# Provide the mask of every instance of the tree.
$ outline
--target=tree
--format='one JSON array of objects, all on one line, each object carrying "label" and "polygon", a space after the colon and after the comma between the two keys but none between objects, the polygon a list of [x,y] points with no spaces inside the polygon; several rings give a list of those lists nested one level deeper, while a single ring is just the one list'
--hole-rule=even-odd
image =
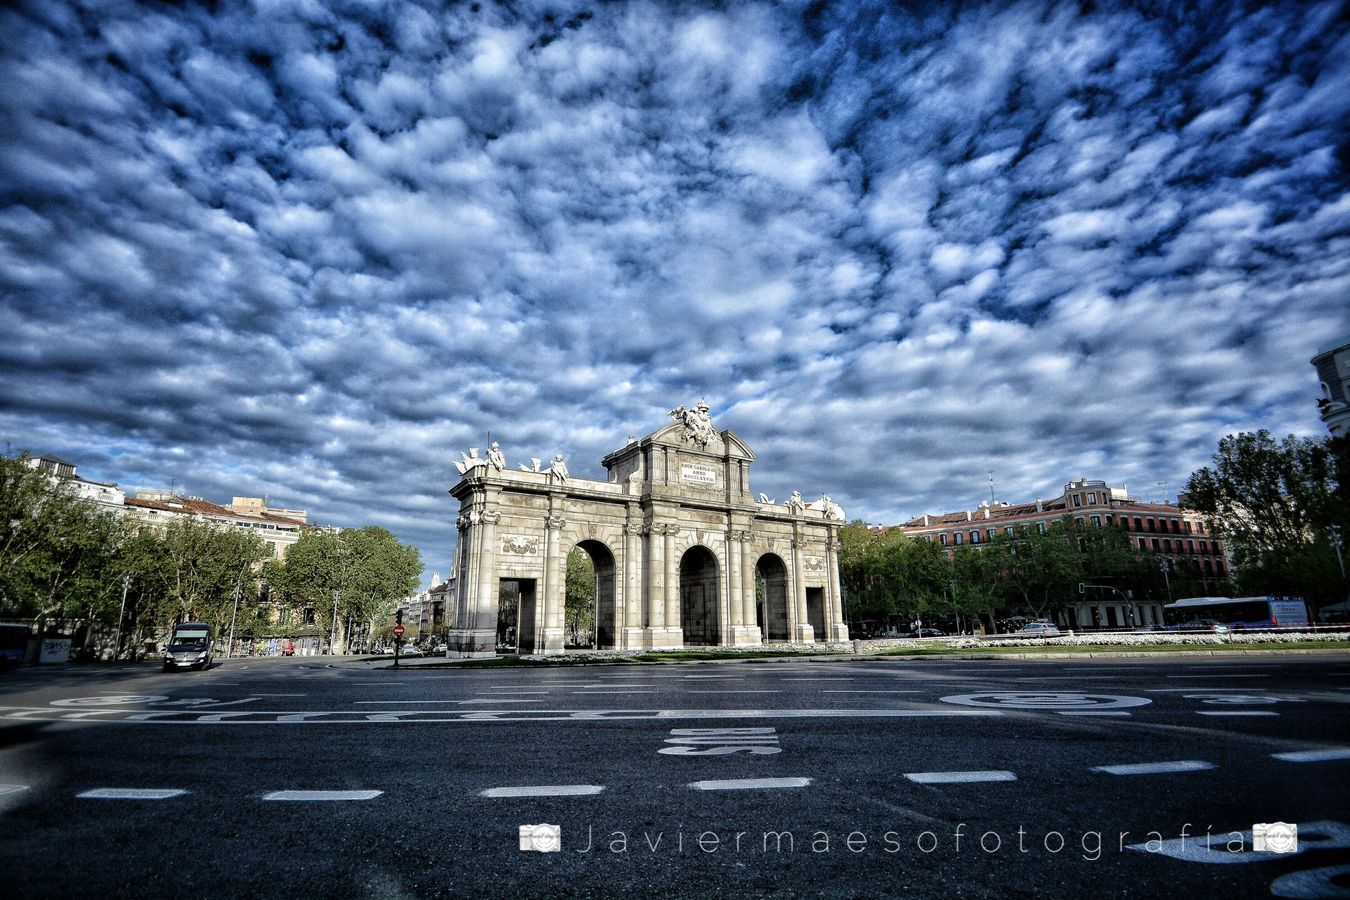
[{"label": "tree", "polygon": [[581,645],[585,634],[585,643],[589,645],[595,622],[595,574],[593,562],[584,550],[575,547],[568,555],[566,563],[564,617],[569,641],[572,645]]},{"label": "tree", "polygon": [[105,612],[106,602],[118,577],[118,549],[128,533],[125,523],[90,500],[79,498],[68,483],[32,466],[26,453],[15,456],[0,455],[0,614],[8,616],[85,620]]},{"label": "tree", "polygon": [[997,534],[980,552],[992,555],[987,564],[998,572],[1005,594],[1016,605],[1040,619],[1071,603],[1076,596],[1080,572],[1077,544],[1071,517],[1067,522],[1055,522],[1043,531],[1036,527],[1023,528],[1015,534]]},{"label": "tree", "polygon": [[264,568],[264,574],[271,587],[314,609],[318,627],[335,636],[333,652],[345,652],[348,633],[352,622],[363,622],[373,626],[392,613],[398,602],[416,591],[422,567],[419,550],[414,546],[401,544],[387,529],[372,525],[359,529],[345,529],[340,532],[308,530],[288,549],[284,561],[271,561]]},{"label": "tree", "polygon": [[149,531],[137,547],[136,567],[142,578],[155,592],[161,602],[159,619],[163,623],[192,620],[210,621],[218,628],[229,621],[236,591],[243,597],[257,596],[256,580],[258,567],[268,555],[268,545],[259,536],[188,516],[172,518],[159,532]]},{"label": "tree", "polygon": [[1223,437],[1210,465],[1193,472],[1186,485],[1187,504],[1205,515],[1212,530],[1222,537],[1233,560],[1240,589],[1255,593],[1302,594],[1311,598],[1339,596],[1339,569],[1331,543],[1329,526],[1347,524],[1345,440],[1287,437],[1277,443],[1266,430]]}]

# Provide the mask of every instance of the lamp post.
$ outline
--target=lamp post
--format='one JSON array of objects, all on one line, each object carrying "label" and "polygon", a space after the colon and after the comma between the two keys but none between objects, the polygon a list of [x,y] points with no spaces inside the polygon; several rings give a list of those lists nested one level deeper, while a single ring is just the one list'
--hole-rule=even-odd
[{"label": "lamp post", "polygon": [[120,642],[124,617],[126,599],[129,585],[130,578],[130,574],[124,574],[123,580],[121,602],[118,623],[115,636],[114,651],[114,661],[120,660]]},{"label": "lamp post", "polygon": [[[1346,573],[1343,555],[1343,537],[1341,525],[1330,525],[1328,530],[1333,548],[1335,549],[1342,577],[1343,585],[1346,583]],[[1347,599],[1350,600],[1350,587],[1347,590]]]},{"label": "lamp post", "polygon": [[335,655],[337,615],[339,596],[339,590],[335,589],[333,593],[334,598],[333,605],[333,612],[330,633],[330,655]]},{"label": "lamp post", "polygon": [[241,583],[237,580],[234,592],[234,597],[233,610],[228,639],[226,657],[227,659],[232,657],[233,640],[237,618],[237,613],[241,592]]},{"label": "lamp post", "polygon": [[1168,562],[1165,558],[1160,561],[1160,570],[1164,576],[1168,601],[1170,604],[1172,601],[1172,597],[1170,589],[1170,582]]}]

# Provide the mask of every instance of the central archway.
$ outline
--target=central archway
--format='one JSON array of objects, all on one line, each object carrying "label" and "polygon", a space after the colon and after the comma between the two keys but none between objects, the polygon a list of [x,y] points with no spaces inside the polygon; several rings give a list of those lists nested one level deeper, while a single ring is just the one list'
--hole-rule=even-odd
[{"label": "central archway", "polygon": [[788,612],[788,572],[784,562],[777,554],[769,553],[761,557],[756,565],[757,621],[766,641],[790,641],[790,626]]},{"label": "central archway", "polygon": [[716,557],[706,547],[693,546],[681,558],[679,573],[680,617],[684,643],[688,645],[715,646],[720,640],[718,568]]}]

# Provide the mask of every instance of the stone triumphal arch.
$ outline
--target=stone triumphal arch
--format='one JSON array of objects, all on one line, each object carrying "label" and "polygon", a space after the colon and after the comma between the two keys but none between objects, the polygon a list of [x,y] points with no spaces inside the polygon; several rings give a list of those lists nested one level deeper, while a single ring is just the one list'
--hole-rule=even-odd
[{"label": "stone triumphal arch", "polygon": [[837,553],[843,513],[828,497],[805,503],[796,490],[785,504],[751,494],[749,469],[756,456],[734,432],[716,429],[702,401],[690,410],[682,406],[670,412],[672,423],[605,456],[606,482],[572,478],[561,454],[544,466],[538,458],[512,469],[495,442],[482,458],[473,449],[456,464],[463,478],[449,491],[460,503],[452,596],[450,651],[465,655],[492,654],[501,640],[500,613],[514,607],[513,641],[522,653],[554,653],[563,651],[566,558],[574,548],[589,554],[596,572],[596,638],[600,648],[630,649],[757,645],[765,641],[797,643],[848,639],[841,606]]}]

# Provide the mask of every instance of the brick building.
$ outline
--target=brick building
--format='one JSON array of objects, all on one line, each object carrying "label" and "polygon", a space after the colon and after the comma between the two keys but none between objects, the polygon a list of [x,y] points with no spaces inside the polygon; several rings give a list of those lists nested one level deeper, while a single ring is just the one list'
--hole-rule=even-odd
[{"label": "brick building", "polygon": [[[1066,483],[1060,496],[1023,503],[985,502],[975,509],[937,515],[922,515],[900,526],[908,536],[939,542],[951,557],[960,546],[985,544],[1000,532],[1010,534],[1027,526],[1043,531],[1067,515],[1084,525],[1121,528],[1126,532],[1131,546],[1142,554],[1152,554],[1165,568],[1169,582],[1180,575],[1204,586],[1204,594],[1214,594],[1229,575],[1222,542],[1212,535],[1200,513],[1170,503],[1143,501],[1129,495],[1126,487],[1110,488],[1105,481],[1082,479]],[[1078,602],[1062,612],[1060,624],[1069,627],[1125,627],[1162,623],[1161,603],[1119,596],[1110,591],[1101,591]]]}]

